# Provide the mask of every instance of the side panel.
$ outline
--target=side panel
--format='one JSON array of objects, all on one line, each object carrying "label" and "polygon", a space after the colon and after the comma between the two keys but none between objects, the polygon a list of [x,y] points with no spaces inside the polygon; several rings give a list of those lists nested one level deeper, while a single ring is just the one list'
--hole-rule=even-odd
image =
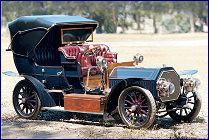
[{"label": "side panel", "polygon": [[[149,82],[149,80],[135,79],[129,78],[131,79],[126,79],[125,81],[130,83],[127,83],[127,85],[137,85],[141,87],[149,90],[153,95],[154,97],[156,94],[156,84],[154,80],[150,80]],[[109,82],[110,88],[114,87],[115,86],[122,81],[123,81],[125,80],[111,79]]]},{"label": "side panel", "polygon": [[35,72],[36,78],[46,85],[47,88],[50,89],[63,89],[67,88],[67,84],[65,79],[64,76],[65,76],[64,69],[60,66],[39,66],[35,68],[37,69],[36,70]]},{"label": "side panel", "polygon": [[77,111],[93,113],[103,113],[104,109],[105,101],[105,96],[101,95],[97,95],[81,94],[66,94],[68,95],[64,95],[64,109],[66,110]]},{"label": "side panel", "polygon": [[[89,76],[88,84],[89,85],[87,86],[91,88],[91,90],[95,90],[101,87],[102,87],[102,75],[92,75],[94,76]],[[85,86],[87,82],[87,77],[83,77],[83,82]],[[105,80],[104,85],[105,89],[107,87],[106,82]]]},{"label": "side panel", "polygon": [[13,56],[14,62],[18,72],[20,75],[23,74],[27,74],[29,75],[34,73],[34,68],[33,61],[28,58],[27,58],[13,54]]}]

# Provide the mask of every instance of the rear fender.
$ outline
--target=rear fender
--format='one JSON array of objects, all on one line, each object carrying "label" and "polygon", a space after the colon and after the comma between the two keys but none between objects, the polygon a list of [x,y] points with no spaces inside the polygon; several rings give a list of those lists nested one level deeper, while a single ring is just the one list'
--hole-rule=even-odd
[{"label": "rear fender", "polygon": [[31,82],[36,88],[38,92],[39,98],[40,98],[42,107],[51,107],[56,106],[56,105],[52,97],[47,91],[45,88],[45,87],[40,81],[33,77],[32,76],[24,75],[23,77]]}]

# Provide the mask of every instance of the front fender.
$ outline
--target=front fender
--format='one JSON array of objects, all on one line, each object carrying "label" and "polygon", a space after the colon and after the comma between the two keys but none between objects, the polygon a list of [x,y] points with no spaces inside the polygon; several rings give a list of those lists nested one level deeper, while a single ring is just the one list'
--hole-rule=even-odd
[{"label": "front fender", "polygon": [[181,75],[179,76],[184,75],[192,75],[197,73],[199,71],[197,70],[185,70],[178,72],[178,75]]},{"label": "front fender", "polygon": [[116,81],[118,82],[115,86],[111,88],[111,91],[108,96],[107,99],[104,110],[103,119],[106,121],[111,121],[119,119],[117,118],[117,113],[118,113],[117,109],[118,103],[118,99],[121,93],[124,89],[129,87],[132,86],[137,86],[141,87],[139,81],[142,79],[133,78],[129,78],[131,79],[125,79],[120,81]]}]

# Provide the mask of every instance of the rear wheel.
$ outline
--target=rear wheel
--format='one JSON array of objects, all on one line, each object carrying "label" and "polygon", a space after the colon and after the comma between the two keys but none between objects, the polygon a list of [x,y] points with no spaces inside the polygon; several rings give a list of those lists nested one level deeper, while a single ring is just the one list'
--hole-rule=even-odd
[{"label": "rear wheel", "polygon": [[20,117],[27,119],[36,119],[40,112],[41,108],[41,102],[38,96],[38,92],[36,88],[30,81],[26,80],[21,80],[23,81],[18,82],[13,92],[13,103],[15,110]]},{"label": "rear wheel", "polygon": [[148,90],[141,88],[137,86],[134,86],[124,89],[118,99],[119,113],[122,120],[128,127],[137,129],[140,128],[149,128],[153,123],[155,118],[156,110],[156,106],[155,101],[152,95]]},{"label": "rear wheel", "polygon": [[169,116],[176,121],[180,122],[182,121],[186,122],[190,122],[196,118],[200,111],[201,107],[201,102],[202,104],[201,98],[198,92],[190,92],[186,95],[181,95],[181,97],[180,97],[183,103],[182,107],[180,107],[174,111],[169,111],[169,110],[177,108],[174,106],[168,106],[167,108]]}]

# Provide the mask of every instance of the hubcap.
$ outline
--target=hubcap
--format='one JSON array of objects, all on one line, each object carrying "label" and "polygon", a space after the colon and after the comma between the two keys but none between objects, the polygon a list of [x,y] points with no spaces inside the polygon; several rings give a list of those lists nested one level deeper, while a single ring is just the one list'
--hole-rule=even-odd
[{"label": "hubcap", "polygon": [[135,111],[136,111],[137,107],[137,105],[132,105],[131,108],[132,112]]},{"label": "hubcap", "polygon": [[24,98],[22,99],[22,103],[26,103],[26,100],[28,99]]}]

